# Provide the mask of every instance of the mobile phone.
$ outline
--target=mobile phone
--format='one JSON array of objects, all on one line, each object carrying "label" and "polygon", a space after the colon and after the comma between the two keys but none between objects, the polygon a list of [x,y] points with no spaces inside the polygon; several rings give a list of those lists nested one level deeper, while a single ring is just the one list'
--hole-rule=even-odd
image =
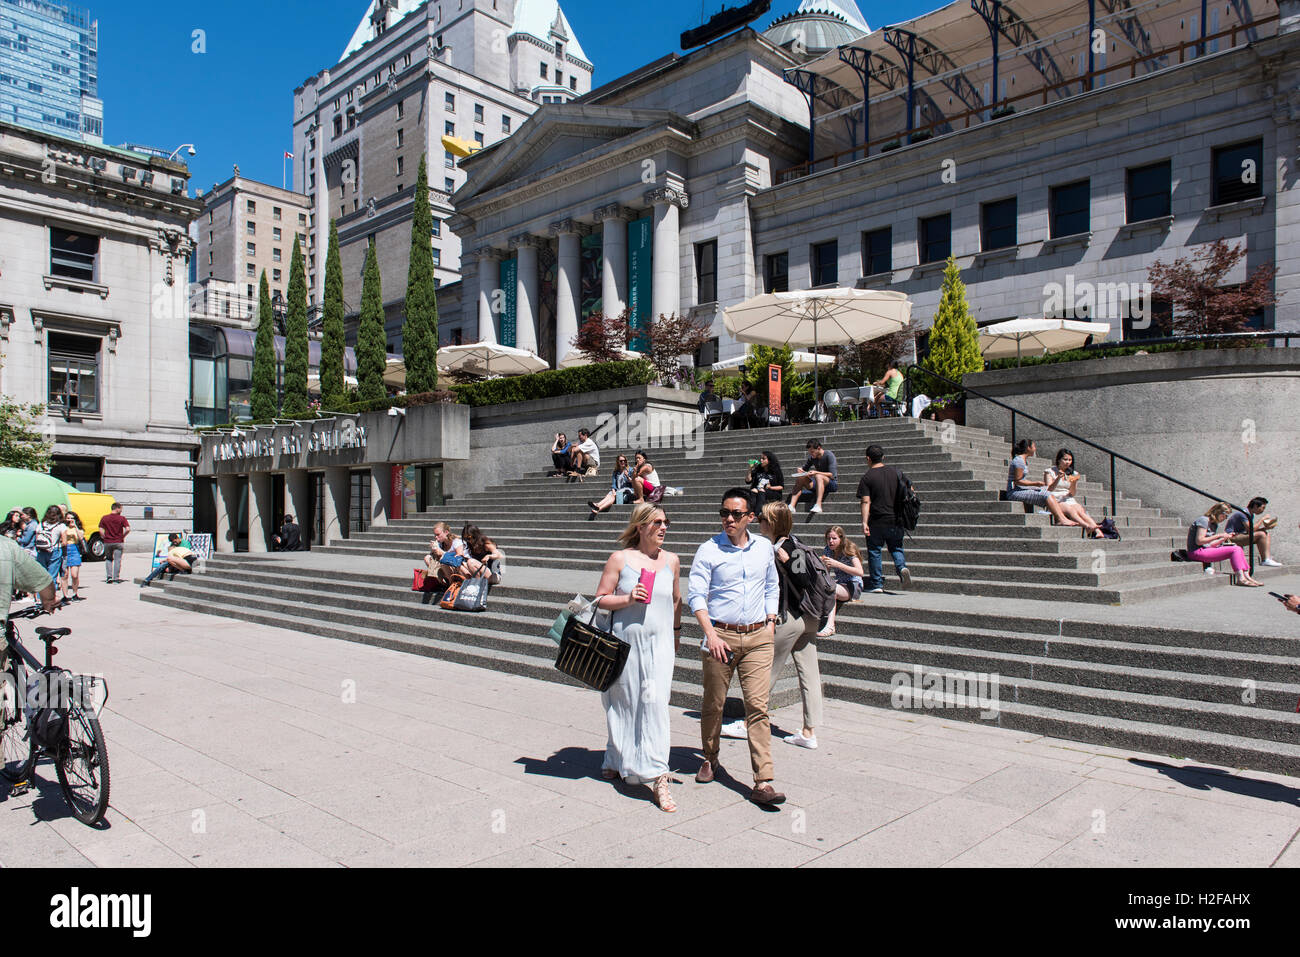
[{"label": "mobile phone", "polygon": [[735,654],[732,650],[728,648],[726,652],[726,662],[729,666],[734,664],[735,658]]},{"label": "mobile phone", "polygon": [[1273,597],[1280,601],[1284,602],[1287,600],[1286,596],[1279,594],[1275,592],[1269,592],[1268,594]]},{"label": "mobile phone", "polygon": [[645,589],[646,593],[645,603],[649,603],[651,599],[655,575],[656,574],[648,569],[642,569],[640,575],[639,584]]}]

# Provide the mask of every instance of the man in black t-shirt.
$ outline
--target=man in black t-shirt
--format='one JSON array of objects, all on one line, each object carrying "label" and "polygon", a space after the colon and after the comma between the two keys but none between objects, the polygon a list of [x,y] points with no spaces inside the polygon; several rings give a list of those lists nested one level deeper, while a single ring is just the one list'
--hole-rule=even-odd
[{"label": "man in black t-shirt", "polygon": [[301,550],[301,532],[292,515],[285,515],[283,524],[278,535],[273,536],[273,541],[277,550],[284,551],[296,551]]},{"label": "man in black t-shirt", "polygon": [[904,529],[899,525],[896,516],[896,501],[900,475],[895,467],[884,465],[885,452],[880,445],[874,444],[865,449],[869,468],[858,484],[857,494],[861,503],[862,529],[867,541],[869,586],[869,593],[883,593],[883,570],[882,547],[888,545],[902,588],[910,587],[911,579],[903,550]]}]

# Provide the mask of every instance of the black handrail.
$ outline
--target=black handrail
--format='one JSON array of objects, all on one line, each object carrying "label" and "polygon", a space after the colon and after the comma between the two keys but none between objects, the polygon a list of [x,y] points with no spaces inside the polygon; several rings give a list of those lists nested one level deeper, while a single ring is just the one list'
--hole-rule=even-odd
[{"label": "black handrail", "polygon": [[1247,548],[1252,576],[1255,569],[1254,554],[1254,517],[1248,508],[1242,508],[1224,497],[1214,495],[1125,456],[1097,443],[1017,409],[1010,405],[928,369],[915,365],[908,367],[905,373],[907,404],[909,409],[914,396],[913,381],[914,375],[925,375],[941,381],[962,392],[971,394],[1009,411],[1011,415],[1011,443],[1013,451],[1017,442],[1016,416],[1022,416],[1029,420],[1102,452],[1110,457],[1110,470],[1111,478],[1110,493],[1111,501],[1110,516],[1115,519],[1117,512],[1116,460],[1120,460],[1217,503],[1222,502],[1247,515],[1249,540]]}]

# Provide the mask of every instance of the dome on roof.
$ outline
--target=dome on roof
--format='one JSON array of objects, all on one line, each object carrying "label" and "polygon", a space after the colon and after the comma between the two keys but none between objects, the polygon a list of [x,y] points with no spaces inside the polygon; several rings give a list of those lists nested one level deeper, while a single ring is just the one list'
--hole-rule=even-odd
[{"label": "dome on roof", "polygon": [[809,60],[864,36],[871,31],[854,3],[832,0],[803,0],[797,10],[774,20],[762,35],[775,45],[789,49],[800,43]]}]

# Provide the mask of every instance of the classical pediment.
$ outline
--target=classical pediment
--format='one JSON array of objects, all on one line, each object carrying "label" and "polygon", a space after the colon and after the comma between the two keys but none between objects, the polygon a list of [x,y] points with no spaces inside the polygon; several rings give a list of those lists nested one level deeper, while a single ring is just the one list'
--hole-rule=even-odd
[{"label": "classical pediment", "polygon": [[672,111],[597,107],[573,104],[546,107],[525,122],[516,133],[480,156],[475,156],[465,164],[469,179],[456,198],[460,207],[475,197],[514,183],[521,184],[580,163],[593,154],[607,154],[621,141],[632,141],[656,130],[675,128],[690,136],[694,124]]}]

